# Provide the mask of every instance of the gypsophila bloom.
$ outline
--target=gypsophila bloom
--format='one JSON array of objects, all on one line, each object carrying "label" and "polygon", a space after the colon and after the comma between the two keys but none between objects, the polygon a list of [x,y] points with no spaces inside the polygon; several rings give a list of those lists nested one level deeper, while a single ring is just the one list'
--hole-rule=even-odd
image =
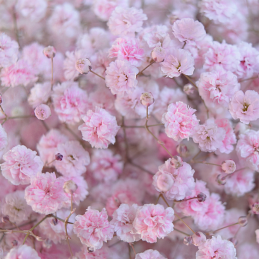
[{"label": "gypsophila bloom", "polygon": [[2,207],[2,214],[8,216],[10,221],[18,224],[28,219],[32,211],[30,206],[28,206],[24,198],[24,191],[19,191],[19,190],[12,193],[7,194],[5,198],[5,201]]},{"label": "gypsophila bloom", "polygon": [[212,236],[212,238],[211,239],[207,239],[205,243],[199,247],[199,249],[196,254],[196,259],[209,259],[213,258],[230,259],[237,259],[236,254],[236,250],[232,242],[225,240],[222,239],[221,236]]},{"label": "gypsophila bloom", "polygon": [[236,168],[236,165],[234,161],[232,160],[226,160],[222,163],[221,167],[223,171],[227,174],[231,174],[231,173],[235,172]]},{"label": "gypsophila bloom", "polygon": [[45,120],[49,118],[51,114],[51,111],[49,106],[44,104],[41,104],[37,106],[34,111],[36,117],[40,120]]},{"label": "gypsophila bloom", "polygon": [[0,151],[2,151],[7,147],[8,143],[7,134],[5,130],[1,124],[0,126]]},{"label": "gypsophila bloom", "polygon": [[18,145],[13,148],[6,153],[3,157],[4,163],[1,164],[1,168],[3,176],[13,184],[15,185],[24,184],[29,184],[32,177],[34,177],[37,173],[41,171],[43,167],[43,163],[40,158],[35,151],[33,151],[22,145]]},{"label": "gypsophila bloom", "polygon": [[83,174],[86,170],[86,166],[89,165],[90,161],[89,153],[84,149],[78,141],[69,141],[62,143],[58,144],[56,151],[63,155],[63,157],[62,161],[58,161],[54,163],[54,165],[58,172],[65,176],[74,176]]},{"label": "gypsophila bloom", "polygon": [[4,33],[1,33],[0,36],[0,67],[7,67],[13,64],[17,61],[18,57],[18,51],[19,47],[16,41],[12,40],[11,39],[11,38]]},{"label": "gypsophila bloom", "polygon": [[19,246],[12,248],[8,254],[6,255],[5,259],[17,259],[15,258],[24,259],[41,259],[38,254],[34,249],[27,245],[22,245],[20,246]]},{"label": "gypsophila bloom", "polygon": [[136,204],[131,205],[125,204],[121,204],[119,208],[114,212],[112,216],[113,218],[110,223],[114,226],[114,230],[116,234],[122,241],[131,243],[140,240],[140,234],[138,234],[133,226],[133,222],[136,216],[137,211],[139,206]]},{"label": "gypsophila bloom", "polygon": [[174,218],[174,211],[171,207],[164,209],[163,205],[157,204],[158,205],[150,204],[146,204],[139,208],[136,215],[133,225],[137,232],[137,233],[141,235],[141,239],[150,243],[154,243],[157,242],[157,238],[163,238],[173,231],[174,226],[172,222]]},{"label": "gypsophila bloom", "polygon": [[177,168],[174,167],[171,162],[172,159],[170,157],[163,165],[159,166],[158,171],[154,176],[153,179],[153,184],[158,191],[165,191],[164,187],[165,178],[167,183],[172,183],[169,185],[171,185],[165,193],[166,197],[171,200],[175,199],[179,200],[183,199],[190,194],[190,192],[194,189],[195,185],[193,176],[194,172],[190,165],[185,162],[184,162]]},{"label": "gypsophila bloom", "polygon": [[199,147],[202,151],[207,152],[212,152],[216,150],[222,146],[223,145],[223,141],[225,137],[226,133],[224,129],[217,126],[215,123],[214,119],[208,119],[204,125],[200,125],[196,128],[192,137],[194,142],[199,144]]},{"label": "gypsophila bloom", "polygon": [[129,61],[123,60],[116,60],[115,62],[111,62],[109,66],[106,71],[105,81],[108,88],[111,90],[112,94],[116,94],[128,92],[132,92],[137,86],[137,82],[136,76],[138,72],[138,69],[134,66],[131,65]]},{"label": "gypsophila bloom", "polygon": [[168,106],[168,108],[167,112],[163,115],[162,119],[162,123],[164,123],[165,127],[165,133],[166,133],[168,137],[172,138],[176,141],[178,141],[186,138],[189,139],[195,127],[198,123],[198,121],[194,113],[195,113],[196,110],[189,107],[184,103],[182,102],[176,102],[175,104],[173,103]]},{"label": "gypsophila bloom", "polygon": [[148,250],[144,251],[146,252],[136,254],[136,255],[135,259],[166,259],[165,257],[161,255],[158,251],[150,249]]},{"label": "gypsophila bloom", "polygon": [[39,173],[31,180],[31,184],[25,190],[25,198],[27,202],[32,208],[36,212],[43,214],[47,214],[54,213],[58,210],[62,208],[67,198],[63,190],[63,183],[61,179],[56,177],[55,173],[48,173],[48,172],[44,174]]},{"label": "gypsophila bloom", "polygon": [[164,75],[171,78],[178,77],[182,74],[188,75],[192,75],[194,71],[194,60],[190,53],[190,52],[187,51],[182,49],[171,49],[169,53],[166,55],[164,60],[161,64],[161,70],[163,74]]},{"label": "gypsophila bloom", "polygon": [[198,21],[194,21],[193,19],[189,18],[185,18],[183,19],[175,21],[172,27],[174,36],[180,41],[183,42],[196,41],[200,41],[204,38],[206,34],[203,24]]},{"label": "gypsophila bloom", "polygon": [[76,216],[73,230],[75,234],[79,237],[81,242],[88,247],[94,250],[99,249],[103,246],[103,242],[107,242],[113,238],[114,228],[110,224],[108,220],[108,216],[106,210],[104,209],[100,212],[97,210],[91,209],[89,206],[84,215],[80,215]]},{"label": "gypsophila bloom", "polygon": [[108,26],[112,34],[117,35],[126,35],[133,36],[135,32],[140,32],[142,28],[143,22],[145,20],[147,20],[147,16],[144,14],[142,9],[137,9],[133,7],[129,8],[116,7],[114,11],[112,13],[110,17],[108,22]]},{"label": "gypsophila bloom", "polygon": [[233,97],[229,105],[229,111],[234,119],[240,119],[240,121],[248,125],[250,121],[258,120],[259,116],[259,95],[256,91],[250,90],[249,90],[244,93],[243,91],[237,91]]},{"label": "gypsophila bloom", "polygon": [[117,124],[116,118],[108,113],[106,110],[100,108],[96,108],[95,113],[91,110],[88,111],[86,116],[83,116],[82,118],[84,122],[82,125],[80,125],[78,129],[82,132],[83,140],[88,141],[91,145],[92,147],[99,148],[107,148],[110,143],[114,144],[115,142],[115,137],[120,127]]}]

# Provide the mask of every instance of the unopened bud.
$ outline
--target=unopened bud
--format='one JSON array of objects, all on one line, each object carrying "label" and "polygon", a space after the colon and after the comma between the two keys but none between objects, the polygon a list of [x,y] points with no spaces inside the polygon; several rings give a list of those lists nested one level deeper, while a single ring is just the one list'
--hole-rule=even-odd
[{"label": "unopened bud", "polygon": [[14,240],[11,242],[13,247],[18,245],[18,241],[16,240]]},{"label": "unopened bud", "polygon": [[201,232],[196,232],[196,233],[192,235],[192,239],[193,245],[198,246],[200,246],[205,243],[206,239],[206,236]]},{"label": "unopened bud", "polygon": [[255,214],[259,214],[259,203],[254,203],[252,206],[252,212]]},{"label": "unopened bud", "polygon": [[198,201],[200,202],[204,202],[205,201],[207,197],[206,194],[205,194],[201,192],[201,194],[200,192],[197,196]]},{"label": "unopened bud", "polygon": [[148,92],[144,92],[146,93],[142,93],[140,97],[140,100],[141,104],[147,107],[153,104],[154,103],[154,99],[152,93]]},{"label": "unopened bud", "polygon": [[222,164],[221,169],[222,167],[222,169],[226,174],[230,174],[234,172],[235,172],[236,168],[236,165],[234,161],[232,160],[225,160]]},{"label": "unopened bud", "polygon": [[77,189],[77,185],[71,180],[67,181],[66,181],[63,186],[63,188],[65,192],[71,194],[69,193],[74,193]]},{"label": "unopened bud", "polygon": [[91,63],[89,59],[85,58],[83,59],[78,59],[76,62],[75,67],[77,71],[81,74],[87,74],[91,69]]},{"label": "unopened bud", "polygon": [[187,146],[183,144],[179,144],[176,149],[176,150],[180,156],[185,157],[189,156],[189,152]]},{"label": "unopened bud", "polygon": [[170,164],[171,164],[173,168],[177,169],[183,165],[183,161],[181,157],[177,156],[175,156],[171,158]]},{"label": "unopened bud", "polygon": [[47,46],[49,47],[45,47],[43,51],[44,55],[48,58],[54,58],[56,53],[56,51],[54,47],[52,46]]},{"label": "unopened bud", "polygon": [[89,253],[95,252],[94,251],[94,249],[90,247],[87,247],[88,254]]},{"label": "unopened bud", "polygon": [[225,178],[221,175],[219,174],[217,177],[217,183],[220,185],[225,185],[226,183],[226,178]]},{"label": "unopened bud", "polygon": [[2,219],[3,224],[4,223],[8,223],[9,221],[9,216],[3,216]]},{"label": "unopened bud", "polygon": [[41,104],[37,106],[34,111],[36,117],[40,120],[45,120],[49,118],[51,114],[51,111],[48,105],[42,104]]},{"label": "unopened bud", "polygon": [[158,47],[155,47],[152,51],[151,55],[153,60],[156,62],[162,62],[164,60],[166,52],[164,48],[160,46],[156,46]]},{"label": "unopened bud", "polygon": [[53,225],[57,225],[58,223],[58,219],[57,218],[53,218],[52,221]]},{"label": "unopened bud", "polygon": [[188,236],[184,238],[183,243],[188,246],[191,244],[192,244],[192,237],[190,236]]},{"label": "unopened bud", "polygon": [[157,185],[158,189],[162,192],[166,192],[171,189],[172,185],[174,184],[174,180],[172,175],[168,174],[162,174],[158,176],[157,181]]},{"label": "unopened bud", "polygon": [[55,159],[58,161],[62,161],[63,157],[64,156],[60,153],[58,153],[55,155]]},{"label": "unopened bud", "polygon": [[238,220],[238,223],[243,227],[245,227],[248,223],[247,217],[245,216],[240,216]]},{"label": "unopened bud", "polygon": [[186,84],[185,86],[184,84],[183,91],[188,95],[192,95],[195,91],[195,89],[193,85],[191,84]]},{"label": "unopened bud", "polygon": [[230,237],[232,238],[227,239],[235,245],[233,246],[237,246],[238,242],[238,240],[234,237]]}]

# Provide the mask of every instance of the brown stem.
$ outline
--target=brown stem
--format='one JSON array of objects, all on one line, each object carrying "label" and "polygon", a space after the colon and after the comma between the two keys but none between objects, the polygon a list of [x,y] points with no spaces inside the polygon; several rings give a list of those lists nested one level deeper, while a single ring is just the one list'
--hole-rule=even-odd
[{"label": "brown stem", "polygon": [[54,71],[53,67],[54,69],[53,62],[53,55],[51,58],[51,89],[53,89],[54,80],[53,79],[53,69]]},{"label": "brown stem", "polygon": [[149,65],[148,65],[143,69],[135,76],[137,76],[141,75],[144,71],[154,63],[156,62],[153,60],[152,59]]},{"label": "brown stem", "polygon": [[221,230],[238,224],[240,223],[238,222],[231,224],[224,227],[218,229],[212,232],[213,234]]},{"label": "brown stem", "polygon": [[179,230],[174,227],[174,230],[184,235],[189,236],[190,236],[190,235],[184,232]]},{"label": "brown stem", "polygon": [[90,72],[103,79],[104,81],[105,79],[105,78],[95,72],[91,70],[90,71]]},{"label": "brown stem", "polygon": [[153,176],[155,174],[150,171],[138,165],[131,161],[129,161],[129,165],[130,164],[140,169],[141,170],[150,174]]}]

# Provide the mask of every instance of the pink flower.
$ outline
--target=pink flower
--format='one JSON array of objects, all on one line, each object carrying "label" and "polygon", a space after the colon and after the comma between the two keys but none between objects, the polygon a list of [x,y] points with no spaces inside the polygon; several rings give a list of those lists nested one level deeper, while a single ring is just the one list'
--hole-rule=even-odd
[{"label": "pink flower", "polygon": [[38,254],[34,249],[27,245],[23,245],[16,247],[12,248],[6,256],[5,259],[18,259],[16,258],[23,259],[41,259],[38,255]]},{"label": "pink flower", "polygon": [[137,9],[133,7],[129,8],[124,8],[119,6],[115,8],[110,17],[108,22],[108,26],[112,34],[117,35],[125,35],[134,36],[135,31],[136,32],[140,32],[142,28],[144,19],[145,20],[147,20],[147,16],[144,14],[142,9]]},{"label": "pink flower", "polygon": [[[153,179],[153,184],[158,191],[165,191],[165,193],[166,197],[170,200],[175,200],[173,199],[179,200],[183,199],[191,193],[195,186],[194,178],[193,177],[194,171],[189,164],[184,162],[177,169],[176,167],[172,165],[171,160],[173,159],[169,158],[163,165],[159,166],[158,171],[154,176]],[[170,188],[166,191],[161,189],[162,180],[166,175],[167,177],[167,183],[171,182],[171,184]]]},{"label": "pink flower", "polygon": [[58,115],[60,120],[67,123],[73,124],[80,121],[82,116],[85,114],[88,107],[88,100],[86,91],[82,90],[78,85],[76,82],[64,82],[61,84],[57,85],[54,87],[54,91],[52,97],[53,102],[55,111]]},{"label": "pink flower", "polygon": [[31,180],[31,184],[25,190],[25,197],[27,204],[31,206],[34,211],[43,214],[50,214],[55,212],[63,207],[65,202],[67,198],[63,190],[63,183],[62,179],[56,177],[55,173],[48,173],[42,174],[44,173],[39,173]]},{"label": "pink flower", "polygon": [[231,101],[229,105],[229,110],[231,114],[234,119],[240,119],[240,121],[248,125],[250,121],[258,120],[259,116],[259,94],[255,91],[251,90],[247,90],[245,93],[241,90],[236,92]]},{"label": "pink flower", "polygon": [[223,240],[220,236],[212,236],[212,238],[211,239],[207,239],[205,243],[198,248],[199,249],[196,254],[196,259],[209,259],[213,258],[232,259],[237,259],[236,254],[236,250],[233,243],[227,240]]},{"label": "pink flower", "polygon": [[51,84],[50,82],[46,82],[41,84],[42,83],[35,84],[33,88],[31,88],[29,97],[28,98],[28,103],[34,108],[35,108],[39,105],[47,102],[50,96],[51,92]]},{"label": "pink flower", "polygon": [[221,148],[223,144],[223,140],[224,140],[226,135],[226,131],[222,128],[217,126],[214,120],[215,119],[208,119],[205,123],[204,125],[200,125],[196,128],[194,133],[192,137],[194,142],[199,144],[199,149],[200,147],[201,151],[208,152],[213,152]]},{"label": "pink flower", "polygon": [[180,20],[175,21],[172,27],[174,36],[180,41],[183,42],[196,41],[200,41],[204,38],[206,34],[203,24],[198,21],[194,21],[193,19],[189,18],[184,18]]},{"label": "pink flower", "polygon": [[13,184],[15,185],[24,184],[29,184],[32,177],[34,177],[37,173],[41,171],[43,167],[43,163],[40,158],[35,151],[33,151],[22,145],[18,145],[13,148],[9,151],[3,156],[4,163],[1,164],[1,168],[3,176]]},{"label": "pink flower", "polygon": [[257,170],[259,170],[259,131],[249,130],[242,134],[240,135],[237,144],[236,149],[237,155],[238,155],[240,159],[245,160],[246,164],[252,169]]},{"label": "pink flower", "polygon": [[169,53],[166,55],[164,60],[161,64],[161,70],[164,76],[165,75],[171,78],[178,77],[182,74],[188,75],[192,75],[194,71],[194,60],[189,51],[187,51],[183,49],[171,49]]},{"label": "pink flower", "polygon": [[205,55],[205,62],[203,68],[210,71],[214,71],[222,68],[227,71],[235,72],[236,71],[240,61],[240,53],[237,47],[233,45],[228,44],[224,41],[221,43],[214,41]]},{"label": "pink flower", "polygon": [[135,259],[166,259],[165,257],[161,255],[158,251],[150,249],[148,250],[144,251],[146,252],[136,254],[136,255]]},{"label": "pink flower", "polygon": [[63,157],[62,161],[55,161],[54,165],[58,172],[65,176],[77,176],[82,174],[86,172],[86,168],[88,164],[89,166],[90,160],[89,153],[84,149],[78,141],[68,141],[63,143],[59,143],[57,147],[56,152],[61,154],[64,156]]},{"label": "pink flower", "polygon": [[0,50],[1,48],[0,55],[0,67],[6,67],[10,66],[16,62],[18,58],[18,51],[19,47],[16,41],[13,40],[8,36],[4,33],[1,33],[0,36]]},{"label": "pink flower", "polygon": [[123,60],[117,60],[114,62],[110,63],[109,67],[107,67],[105,79],[106,84],[113,94],[116,94],[128,92],[132,92],[137,86],[137,82],[136,76],[138,72],[138,69],[134,66],[131,65],[129,61]]},{"label": "pink flower", "polygon": [[[40,231],[44,237],[51,241],[55,244],[60,243],[61,241],[66,239],[65,225],[64,222],[54,219],[56,218],[50,217],[52,218],[48,218],[45,220],[39,225]],[[60,210],[56,212],[56,216],[62,219],[67,219],[65,218],[69,216],[70,212],[69,210]],[[67,224],[67,232],[70,236],[73,232],[73,225],[71,224]],[[75,214],[72,214],[69,219],[70,222],[74,222],[75,218]]]},{"label": "pink flower", "polygon": [[172,138],[176,141],[178,141],[186,138],[189,139],[195,127],[198,123],[198,121],[195,114],[194,116],[194,114],[196,110],[189,107],[184,103],[182,102],[176,102],[176,104],[172,103],[168,106],[168,108],[167,112],[163,115],[162,119],[162,123],[164,123],[165,127],[165,131],[168,137]]},{"label": "pink flower", "polygon": [[232,73],[228,71],[223,70],[222,68],[217,71],[209,72],[205,72],[201,74],[199,81],[197,82],[197,86],[199,90],[200,95],[205,102],[208,107],[212,109],[217,109],[222,107],[228,107],[230,100],[233,96],[240,88],[240,84],[239,84],[236,76]]},{"label": "pink flower", "polygon": [[108,149],[104,150],[94,150],[93,154],[91,158],[91,163],[89,168],[93,177],[97,180],[107,182],[114,182],[122,172],[123,168],[123,164],[121,156],[118,154],[114,155],[112,151]]},{"label": "pink flower", "polygon": [[7,147],[8,143],[7,134],[5,130],[1,124],[0,127],[0,151],[6,150],[4,149]]},{"label": "pink flower", "polygon": [[236,136],[232,127],[231,123],[228,119],[224,118],[220,119],[216,119],[215,122],[217,125],[219,127],[225,130],[225,137],[223,141],[223,145],[219,148],[219,152],[228,154],[230,153],[234,150],[234,146],[232,145],[236,144]]},{"label": "pink flower", "polygon": [[113,237],[114,229],[112,225],[111,226],[108,220],[108,216],[106,210],[104,209],[100,212],[97,210],[91,209],[89,206],[88,208],[84,215],[80,215],[76,216],[76,220],[74,224],[74,233],[79,237],[81,242],[88,247],[94,250],[99,249],[103,246],[103,242],[107,242],[107,241],[112,239]]},{"label": "pink flower", "polygon": [[114,231],[115,231],[118,238],[125,242],[129,242],[130,243],[135,242],[140,240],[140,234],[137,234],[136,231],[133,226],[133,222],[136,216],[137,211],[139,206],[135,204],[131,205],[125,204],[121,204],[119,208],[114,212],[112,217],[113,217],[112,221],[110,222],[114,227]]},{"label": "pink flower", "polygon": [[158,204],[157,205],[151,204],[146,204],[139,208],[136,215],[133,225],[137,232],[137,233],[141,235],[141,239],[149,243],[153,243],[157,242],[157,238],[162,239],[172,232],[174,227],[173,223],[174,217],[174,210],[169,207],[165,209],[162,205]]},{"label": "pink flower", "polygon": [[39,141],[37,145],[37,148],[39,152],[41,158],[44,163],[48,163],[52,162],[55,158],[55,156],[58,152],[57,151],[57,147],[59,143],[63,143],[67,141],[67,137],[64,135],[59,131],[55,129],[51,129],[47,134],[42,136]]},{"label": "pink flower", "polygon": [[31,66],[25,61],[21,58],[19,61],[12,65],[8,67],[2,69],[0,76],[3,85],[7,87],[15,87],[20,85],[27,86],[37,81],[38,78],[35,76],[35,72]]},{"label": "pink flower", "polygon": [[81,117],[83,118],[84,124],[80,125],[78,129],[82,132],[83,140],[88,141],[91,145],[92,147],[99,148],[107,148],[110,143],[114,144],[115,142],[115,137],[117,133],[120,128],[117,124],[116,118],[108,113],[106,110],[97,107],[95,113],[91,110],[88,111],[86,116]]},{"label": "pink flower", "polygon": [[138,41],[134,38],[117,38],[109,51],[109,56],[112,58],[117,57],[118,60],[125,60],[129,61],[131,65],[138,67],[141,65],[144,59],[144,49],[140,47],[140,42]]},{"label": "pink flower", "polygon": [[41,104],[37,106],[34,111],[36,117],[40,120],[44,120],[48,119],[51,115],[51,111],[49,106],[44,104]]},{"label": "pink flower", "polygon": [[28,219],[32,212],[31,206],[27,205],[27,204],[24,198],[24,191],[18,190],[17,191],[10,193],[5,196],[5,201],[2,205],[2,214],[8,216],[10,221],[18,224]]}]

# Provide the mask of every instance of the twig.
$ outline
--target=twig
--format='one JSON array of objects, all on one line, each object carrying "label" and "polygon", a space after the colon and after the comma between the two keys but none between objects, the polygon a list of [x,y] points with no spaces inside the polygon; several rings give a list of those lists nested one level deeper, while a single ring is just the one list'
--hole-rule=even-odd
[{"label": "twig", "polygon": [[152,59],[149,65],[148,65],[143,69],[135,76],[137,76],[141,75],[144,71],[154,63],[156,62],[153,60]]},{"label": "twig", "polygon": [[105,78],[95,72],[91,70],[90,71],[90,72],[103,79],[104,81],[105,79]]}]

